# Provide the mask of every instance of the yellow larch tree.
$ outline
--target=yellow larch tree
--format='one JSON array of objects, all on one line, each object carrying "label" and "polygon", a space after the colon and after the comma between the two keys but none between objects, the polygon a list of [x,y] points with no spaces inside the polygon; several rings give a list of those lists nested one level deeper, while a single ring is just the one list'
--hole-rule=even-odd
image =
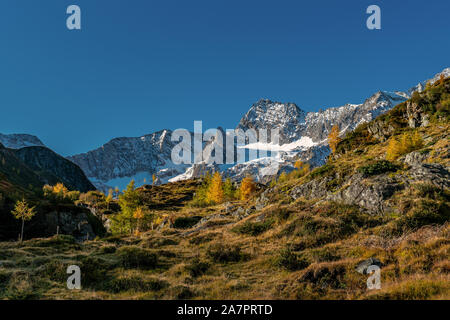
[{"label": "yellow larch tree", "polygon": [[217,204],[222,203],[224,199],[224,194],[222,177],[220,173],[219,172],[215,172],[212,178],[210,186],[208,192],[208,200]]},{"label": "yellow larch tree", "polygon": [[334,125],[332,128],[330,133],[328,137],[328,142],[331,149],[333,153],[333,155],[336,151],[337,146],[341,139],[339,136],[339,132],[340,130],[338,125]]},{"label": "yellow larch tree", "polygon": [[242,180],[240,188],[240,194],[241,200],[248,200],[253,193],[254,193],[256,189],[256,185],[252,177],[248,176]]}]

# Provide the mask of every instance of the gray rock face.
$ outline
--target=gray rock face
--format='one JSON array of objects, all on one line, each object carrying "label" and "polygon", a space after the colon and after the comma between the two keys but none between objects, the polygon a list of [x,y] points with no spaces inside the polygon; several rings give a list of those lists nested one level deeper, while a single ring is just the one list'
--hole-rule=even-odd
[{"label": "gray rock face", "polygon": [[245,131],[249,129],[273,129],[278,128],[280,133],[279,144],[285,144],[300,139],[301,135],[299,127],[305,125],[306,117],[306,112],[302,110],[294,103],[289,103],[273,102],[267,99],[262,99],[251,106],[250,110],[243,116],[236,129],[241,129]]},{"label": "gray rock face", "polygon": [[429,116],[425,113],[422,111],[421,107],[420,107],[415,103],[408,101],[407,104],[407,115],[408,123],[411,128],[423,127],[428,125],[429,123]]},{"label": "gray rock face", "polygon": [[394,133],[395,129],[392,125],[392,124],[384,122],[385,121],[375,121],[368,124],[368,130],[371,135],[377,139],[383,142],[385,141]]},{"label": "gray rock face", "polygon": [[327,139],[331,129],[334,125],[338,125],[343,133],[354,128],[361,123],[371,121],[377,116],[391,109],[397,104],[406,100],[408,95],[400,93],[383,92],[379,91],[369,98],[362,104],[347,104],[341,107],[331,108],[318,112],[306,112],[302,110],[296,105],[292,103],[287,103],[275,102],[265,99],[259,101],[251,107],[241,120],[237,128],[245,130],[251,128],[256,130],[261,129],[269,129],[280,128],[280,144],[291,143],[305,136],[310,138],[316,143]]},{"label": "gray rock face", "polygon": [[386,201],[392,197],[396,191],[400,191],[412,184],[419,183],[429,183],[441,188],[450,188],[450,174],[447,168],[439,164],[431,164],[423,163],[425,157],[418,152],[413,152],[400,159],[411,166],[404,174],[396,175],[392,177],[388,174],[382,174],[366,178],[362,173],[358,173],[345,178],[337,187],[335,191],[330,188],[332,181],[340,177],[330,176],[315,179],[302,185],[295,187],[291,190],[290,195],[295,199],[302,197],[309,199],[323,199],[340,202],[351,205],[357,205],[372,214],[384,214],[393,210]]},{"label": "gray rock face", "polygon": [[450,188],[450,178],[449,180],[450,174],[448,169],[439,164],[423,164],[419,165],[413,166],[409,172],[410,181],[419,182],[425,182],[430,183],[438,187],[443,188]]},{"label": "gray rock face", "polygon": [[55,234],[59,226],[59,234],[65,234],[74,236],[78,241],[90,240],[94,239],[96,235],[91,225],[88,220],[86,212],[55,211],[45,214],[45,230],[43,230],[44,234],[51,235]]},{"label": "gray rock face", "polygon": [[370,266],[375,265],[379,267],[383,266],[382,265],[381,261],[376,258],[371,257],[371,258],[368,259],[361,262],[357,265],[356,270],[359,273],[364,274],[368,274],[368,272],[367,271]]},{"label": "gray rock face", "polygon": [[0,134],[0,142],[4,147],[12,149],[19,149],[24,147],[35,146],[44,146],[44,145],[41,140],[35,136],[27,134]]},{"label": "gray rock face", "polygon": [[[181,174],[187,167],[187,165],[176,165],[171,162],[171,152],[176,143],[171,141],[171,136],[172,132],[168,130],[163,130],[158,132],[140,137],[130,138],[117,138],[110,141],[101,147],[95,150],[86,153],[68,157],[68,159],[79,165],[86,174],[97,187],[103,190],[117,186],[112,183],[108,185],[110,180],[125,178],[124,185],[119,185],[122,189],[138,174],[145,172],[147,183],[151,183],[151,178],[154,173],[161,182],[166,182],[172,177]],[[137,186],[142,185],[142,181],[136,181]]]},{"label": "gray rock face", "polygon": [[[96,219],[88,209],[71,205],[43,205],[36,208],[37,214],[29,221],[25,223],[25,230],[24,234],[26,239],[48,237],[54,236],[58,233],[72,236],[79,241],[83,241],[88,239],[92,240],[102,232],[100,219],[95,225],[93,224]],[[14,219],[10,213],[0,208],[0,240],[4,241],[13,239],[17,239],[17,237],[20,232],[20,221]]]},{"label": "gray rock face", "polygon": [[415,152],[412,152],[399,159],[399,160],[404,162],[409,165],[414,166],[420,166],[427,157],[427,154],[422,154],[419,152],[413,151]]},{"label": "gray rock face", "polygon": [[395,192],[405,188],[399,181],[384,174],[371,179],[363,179],[362,174],[357,174],[352,176],[347,183],[348,187],[335,193],[329,193],[326,198],[329,200],[338,201],[347,204],[356,204],[374,214],[383,214],[390,209],[386,204],[385,200],[389,199]]},{"label": "gray rock face", "polygon": [[325,197],[328,193],[328,182],[332,180],[332,177],[327,177],[320,179],[316,179],[296,187],[291,191],[290,196],[296,199],[302,197],[307,199],[320,198]]},{"label": "gray rock face", "polygon": [[81,167],[88,177],[94,177],[99,180],[106,181],[119,177],[132,176],[138,172],[143,171],[154,173],[157,167],[165,164],[167,159],[170,159],[170,152],[174,145],[170,140],[171,131],[166,130],[146,136],[133,138],[117,138],[110,141],[101,147],[97,149],[84,154],[79,154],[68,158]]}]

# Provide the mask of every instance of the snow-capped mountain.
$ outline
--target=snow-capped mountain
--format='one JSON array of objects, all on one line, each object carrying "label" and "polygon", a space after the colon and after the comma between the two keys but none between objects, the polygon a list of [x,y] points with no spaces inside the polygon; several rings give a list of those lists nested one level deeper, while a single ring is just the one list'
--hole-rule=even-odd
[{"label": "snow-capped mountain", "polygon": [[249,129],[270,129],[279,128],[280,139],[279,140],[280,144],[288,143],[300,139],[299,125],[305,124],[306,113],[293,103],[287,103],[273,102],[267,99],[260,99],[257,103],[253,104],[247,113],[243,116],[236,129],[241,129],[245,131]]},{"label": "snow-capped mountain", "polygon": [[[226,176],[239,180],[249,173],[258,180],[264,182],[266,177],[285,171],[291,171],[296,158],[308,162],[314,167],[325,163],[330,151],[327,145],[327,137],[333,125],[338,125],[342,135],[355,128],[360,124],[371,120],[409,98],[414,91],[423,89],[427,80],[408,90],[391,92],[385,91],[377,92],[360,104],[347,104],[342,106],[329,108],[318,112],[306,112],[293,103],[284,103],[263,99],[256,102],[242,118],[236,128],[244,130],[253,129],[267,129],[270,138],[270,130],[279,129],[279,145],[275,146],[269,142],[239,146],[234,142],[235,151],[239,148],[277,151],[277,155],[269,158],[263,157],[236,164],[207,164],[207,162],[191,165],[175,165],[171,160],[171,150],[177,144],[171,141],[171,130],[164,130],[138,138],[120,138],[114,139],[97,149],[86,153],[69,157],[69,159],[79,165],[98,188],[105,190],[110,187],[118,187],[123,190],[131,179],[135,179],[137,185],[152,182],[152,175],[155,174],[161,183],[199,177],[207,171],[221,171]],[[203,159],[208,159],[215,145],[219,145],[224,151],[226,147],[226,133],[219,127],[216,136],[210,142],[203,142]],[[441,75],[450,76],[450,67],[427,81],[436,82]]]},{"label": "snow-capped mountain", "polygon": [[138,186],[146,183],[152,183],[152,175],[155,174],[161,182],[166,182],[170,178],[180,174],[185,171],[187,165],[174,165],[171,160],[171,151],[175,144],[171,140],[172,131],[168,130],[161,131],[139,137],[127,138],[115,138],[99,148],[85,153],[68,157],[68,159],[79,165],[89,178],[99,189],[104,190],[113,187],[118,187],[123,189],[133,178]]},{"label": "snow-capped mountain", "polygon": [[4,147],[12,149],[19,149],[24,147],[37,146],[44,146],[44,145],[40,139],[35,136],[27,134],[1,134],[0,132],[0,142]]},{"label": "snow-capped mountain", "polygon": [[422,91],[424,90],[427,83],[428,82],[430,82],[430,84],[433,84],[440,79],[441,75],[446,78],[450,76],[450,67],[448,68],[446,68],[441,72],[437,74],[432,78],[428,80],[420,82],[420,83],[413,87],[408,90],[407,92],[410,96],[415,91],[423,92]]},{"label": "snow-capped mountain", "polygon": [[[391,109],[396,105],[410,98],[411,94],[417,90],[422,91],[427,82],[433,83],[441,78],[441,74],[445,77],[450,76],[450,68],[446,68],[431,79],[420,83],[416,86],[406,91],[397,91],[393,92],[383,91],[377,92],[360,104],[347,104],[343,106],[330,108],[317,112],[305,112],[293,103],[274,102],[263,98],[253,105],[240,121],[236,129],[249,130],[267,129],[268,131],[278,128],[280,133],[279,142],[281,146],[275,148],[269,142],[265,145],[261,143],[245,145],[247,149],[272,150],[279,151],[278,155],[267,160],[267,158],[260,158],[233,166],[225,165],[209,165],[210,171],[221,170],[225,176],[238,180],[248,174],[253,176],[258,180],[264,182],[267,172],[272,173],[277,169],[278,173],[287,170],[292,170],[293,164],[297,159],[310,163],[312,167],[323,165],[330,153],[327,143],[327,138],[333,125],[338,125],[341,131],[341,135],[356,128],[359,124],[370,121]],[[173,181],[195,177],[204,173],[205,167],[197,164],[178,177],[171,179]],[[214,148],[209,144],[210,149]]]}]

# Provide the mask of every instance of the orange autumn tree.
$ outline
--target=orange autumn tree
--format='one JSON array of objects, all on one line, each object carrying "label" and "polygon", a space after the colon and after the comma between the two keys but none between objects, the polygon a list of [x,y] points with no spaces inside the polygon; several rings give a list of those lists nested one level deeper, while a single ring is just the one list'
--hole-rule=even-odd
[{"label": "orange autumn tree", "polygon": [[333,155],[336,151],[337,146],[341,139],[339,136],[339,127],[338,125],[334,125],[332,128],[330,133],[328,137],[328,142],[331,149],[333,153]]},{"label": "orange autumn tree", "polygon": [[248,176],[243,179],[241,183],[240,192],[241,200],[248,200],[253,193],[254,193],[256,189],[256,185],[252,177]]},{"label": "orange autumn tree", "polygon": [[402,155],[413,151],[419,149],[423,147],[423,141],[418,131],[413,132],[415,133],[404,133],[401,135],[396,137],[392,137],[389,142],[386,152],[386,160],[395,160]]},{"label": "orange autumn tree", "polygon": [[137,223],[136,228],[134,233],[137,237],[140,234],[142,222],[145,216],[144,211],[142,207],[138,207],[134,212],[133,214],[133,218],[136,219]]},{"label": "orange autumn tree", "polygon": [[212,202],[217,204],[223,202],[224,198],[224,194],[222,177],[220,173],[219,172],[215,172],[211,181],[211,183],[208,192],[208,199]]}]

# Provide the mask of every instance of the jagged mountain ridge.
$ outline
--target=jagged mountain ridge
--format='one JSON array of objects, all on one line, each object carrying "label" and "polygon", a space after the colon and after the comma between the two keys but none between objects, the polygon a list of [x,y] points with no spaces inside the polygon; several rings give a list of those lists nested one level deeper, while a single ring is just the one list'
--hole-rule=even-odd
[{"label": "jagged mountain ridge", "polygon": [[[359,124],[373,120],[379,115],[391,110],[394,106],[407,100],[414,91],[422,91],[427,82],[434,83],[442,76],[446,77],[450,75],[450,68],[446,68],[431,79],[420,83],[406,92],[398,91],[393,92],[383,91],[378,91],[361,104],[347,104],[341,107],[329,108],[323,111],[315,112],[305,112],[293,103],[274,102],[267,99],[262,99],[255,103],[239,122],[237,129],[248,130],[266,129],[269,131],[276,128],[280,128],[280,144],[283,145],[279,156],[269,163],[266,159],[255,160],[244,164],[239,164],[233,167],[209,165],[211,171],[218,170],[222,171],[224,175],[238,180],[248,174],[253,176],[259,181],[269,180],[263,177],[268,168],[273,167],[270,172],[278,168],[278,172],[292,170],[295,159],[300,159],[305,162],[309,162],[312,167],[319,166],[324,164],[330,152],[327,146],[327,138],[333,125],[338,125],[341,130],[341,135],[356,128]],[[178,177],[173,178],[172,181],[195,177],[195,172],[203,173],[206,169],[201,166],[201,170],[193,168]],[[265,148],[259,144],[260,148]]]},{"label": "jagged mountain ridge", "polygon": [[[293,159],[298,158],[309,162],[314,166],[322,165],[330,153],[326,146],[326,139],[332,126],[336,124],[341,128],[342,134],[353,129],[361,123],[371,121],[377,116],[391,109],[397,104],[406,100],[416,90],[422,90],[426,81],[405,92],[401,91],[390,92],[384,91],[378,91],[361,104],[349,104],[316,112],[305,112],[293,103],[273,102],[267,99],[263,99],[254,104],[241,120],[236,128],[246,130],[250,128],[257,129],[267,129],[280,128],[280,143],[285,145],[277,162],[279,169],[291,168]],[[104,190],[108,188],[117,186],[123,188],[131,179],[135,179],[137,185],[151,182],[151,176],[155,173],[161,183],[190,178],[203,173],[205,168],[198,168],[173,164],[171,160],[171,151],[175,143],[170,142],[171,130],[163,130],[158,132],[140,137],[132,138],[120,138],[114,139],[97,149],[86,153],[72,156],[67,158],[78,164],[97,187]],[[248,173],[254,173],[256,169],[264,169],[268,161],[264,160],[234,166],[226,165],[210,166],[210,169],[223,171],[226,176],[238,179]],[[441,74],[450,75],[450,67],[431,78],[431,82],[438,80]],[[204,144],[204,149],[212,149],[213,143],[220,143],[225,147],[225,142],[212,141]]]},{"label": "jagged mountain ridge", "polygon": [[68,159],[79,165],[90,179],[101,189],[109,188],[108,182],[115,179],[126,178],[128,181],[137,174],[142,173],[144,174],[140,177],[150,183],[153,174],[157,174],[159,179],[163,179],[167,176],[173,176],[181,173],[185,170],[186,165],[175,166],[171,160],[171,152],[175,144],[171,139],[172,130],[164,130],[140,137],[128,138],[117,138],[110,141],[101,147],[92,151],[86,153],[68,157]]}]

